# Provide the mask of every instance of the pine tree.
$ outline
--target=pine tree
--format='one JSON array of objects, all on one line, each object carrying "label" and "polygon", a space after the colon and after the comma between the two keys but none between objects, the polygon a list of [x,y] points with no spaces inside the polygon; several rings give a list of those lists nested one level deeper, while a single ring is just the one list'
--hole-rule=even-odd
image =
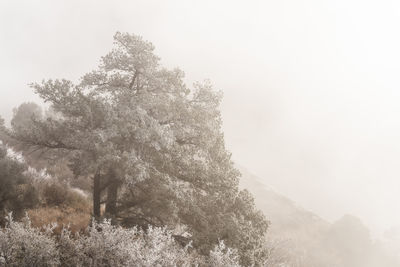
[{"label": "pine tree", "polygon": [[116,223],[128,225],[165,225],[186,228],[193,234],[194,245],[206,254],[223,238],[229,247],[238,248],[242,265],[260,264],[264,256],[262,245],[268,224],[263,215],[255,209],[253,200],[249,193],[238,191],[239,172],[234,168],[230,154],[225,148],[221,127],[222,123],[219,107],[221,94],[214,91],[208,82],[195,84],[193,89],[189,89],[183,81],[184,75],[180,69],[168,70],[159,65],[159,59],[154,53],[154,45],[135,35],[118,33],[114,36],[115,48],[103,58],[98,69],[85,75],[78,84],[65,80],[51,80],[31,85],[37,94],[52,107],[53,115],[42,118],[33,117],[29,127],[13,127],[8,135],[33,149],[57,151],[56,155],[68,160],[71,169],[76,176],[93,177],[93,216],[100,217],[100,204],[105,194],[106,215]]}]

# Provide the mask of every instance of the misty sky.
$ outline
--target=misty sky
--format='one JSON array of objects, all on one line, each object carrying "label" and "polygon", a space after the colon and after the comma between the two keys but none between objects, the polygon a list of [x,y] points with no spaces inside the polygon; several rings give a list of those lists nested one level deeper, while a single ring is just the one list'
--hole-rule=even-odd
[{"label": "misty sky", "polygon": [[329,221],[334,221],[347,212],[358,215],[376,234],[394,225],[400,225],[400,147],[400,36],[398,32],[400,24],[400,1],[337,0],[211,1],[151,1],[53,1],[28,1],[2,0],[0,4],[0,115],[9,119],[14,107],[25,101],[39,101],[27,84],[49,78],[65,78],[75,80],[96,67],[100,57],[112,48],[112,36],[117,31],[135,33],[154,43],[163,64],[169,67],[179,67],[185,71],[188,83],[209,78],[216,87],[225,93],[222,108],[226,141],[234,159],[278,191]]}]

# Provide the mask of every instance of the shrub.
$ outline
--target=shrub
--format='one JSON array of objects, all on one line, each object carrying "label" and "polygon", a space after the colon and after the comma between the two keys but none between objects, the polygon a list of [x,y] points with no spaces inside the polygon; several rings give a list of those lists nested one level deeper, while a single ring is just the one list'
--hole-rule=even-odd
[{"label": "shrub", "polygon": [[37,192],[34,187],[30,185],[28,177],[23,173],[26,169],[26,165],[22,162],[8,155],[6,147],[0,144],[0,225],[4,225],[6,221],[2,219],[7,215],[8,211],[14,211],[14,215],[18,218],[22,217],[26,208],[32,208],[37,204],[38,200]]},{"label": "shrub", "polygon": [[39,177],[32,179],[32,181],[39,195],[41,204],[48,207],[54,207],[69,208],[73,209],[77,212],[87,213],[89,214],[91,210],[91,205],[89,200],[87,196],[85,196],[82,190],[72,188],[68,183],[61,182],[53,178],[48,178]]},{"label": "shrub", "polygon": [[223,266],[238,267],[240,266],[239,261],[239,256],[237,250],[226,247],[226,246],[223,241],[220,241],[210,253],[209,260],[208,259],[209,265],[210,266]]},{"label": "shrub", "polygon": [[27,216],[23,222],[14,222],[9,215],[8,223],[4,229],[0,230],[0,266],[72,266],[90,266],[94,267],[117,266],[141,266],[145,267],[158,266],[205,266],[222,267],[229,266],[234,267],[239,266],[239,257],[236,250],[228,248],[221,241],[210,254],[209,258],[197,254],[190,244],[183,247],[175,241],[170,231],[165,228],[150,227],[146,230],[142,230],[135,227],[128,229],[113,225],[107,220],[101,223],[92,222],[84,234],[73,234],[68,228],[63,228],[59,235],[54,235],[55,224],[51,227],[45,227],[40,231],[32,226]]},{"label": "shrub", "polygon": [[14,222],[10,214],[8,217],[8,222],[6,228],[2,231],[0,231],[0,263],[4,266],[19,266],[23,267],[40,266],[58,266],[60,263],[55,241],[48,235],[49,229],[45,232],[42,232],[32,227],[31,227],[29,219],[25,218],[24,222]]},{"label": "shrub", "polygon": [[74,266],[176,266],[194,266],[197,260],[188,253],[189,247],[181,248],[174,240],[170,232],[163,228],[154,228],[150,227],[147,231],[140,230],[136,228],[125,229],[111,225],[110,221],[105,221],[99,224],[94,221],[88,229],[87,235],[82,235],[77,238],[73,238],[65,229],[60,236],[61,257],[70,261],[74,260],[70,263]]},{"label": "shrub", "polygon": [[44,188],[43,193],[43,197],[47,205],[52,206],[58,206],[64,203],[66,200],[68,193],[68,189],[63,186],[59,184],[54,182],[49,182]]}]

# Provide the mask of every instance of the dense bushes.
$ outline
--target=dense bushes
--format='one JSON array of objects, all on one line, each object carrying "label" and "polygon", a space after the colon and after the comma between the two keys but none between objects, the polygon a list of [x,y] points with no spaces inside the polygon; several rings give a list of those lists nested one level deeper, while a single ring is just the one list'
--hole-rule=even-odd
[{"label": "dense bushes", "polygon": [[151,227],[144,231],[135,227],[127,229],[111,225],[108,220],[101,223],[93,222],[84,234],[72,234],[69,230],[64,228],[60,235],[53,235],[53,227],[47,227],[40,231],[32,227],[27,217],[21,222],[15,222],[9,215],[7,226],[0,233],[0,266],[107,266],[235,266],[239,266],[237,251],[227,248],[222,242],[211,251],[209,257],[200,256],[191,248],[190,244],[184,247],[175,242],[171,232],[163,228],[155,228]]},{"label": "dense bushes", "polygon": [[[49,176],[44,172],[39,172],[32,168],[28,168],[24,161],[8,154],[5,147],[0,147],[0,191],[2,197],[0,201],[4,228],[0,228],[0,266],[239,266],[238,250],[226,247],[222,241],[206,256],[193,247],[189,243],[184,246],[176,241],[171,233],[166,228],[148,227],[144,231],[137,227],[125,228],[111,225],[109,220],[99,223],[93,221],[89,227],[91,209],[90,202],[83,192],[74,189],[67,184]],[[17,221],[6,215],[8,211],[16,211]]]},{"label": "dense bushes", "polygon": [[23,214],[26,208],[33,208],[38,202],[38,197],[35,189],[29,181],[28,177],[24,175],[26,167],[23,163],[14,158],[7,156],[7,149],[0,144],[0,226],[5,224],[4,218],[8,211],[13,211],[16,217],[20,218]]},{"label": "dense bushes", "polygon": [[223,241],[220,241],[218,245],[210,252],[210,256],[209,257],[208,262],[210,266],[222,266],[239,267],[239,258],[237,250],[226,247],[226,246]]},{"label": "dense bushes", "polygon": [[78,211],[90,212],[90,204],[86,196],[82,193],[72,188],[66,183],[58,181],[54,179],[47,180],[43,180],[36,183],[36,187],[39,192],[39,196],[41,197],[41,203],[46,206],[51,207],[55,206],[62,207],[71,207]]},{"label": "dense bushes", "polygon": [[54,230],[55,232],[60,233],[63,227],[69,225],[71,231],[75,233],[86,229],[90,221],[91,215],[91,210],[90,199],[81,192],[70,187],[67,183],[58,181],[57,179],[46,177],[43,174],[32,171],[30,178],[37,193],[39,204],[27,211],[33,226],[40,227],[52,223],[57,223],[58,226]]},{"label": "dense bushes", "polygon": [[0,266],[55,266],[59,265],[59,258],[55,240],[51,237],[49,233],[51,229],[46,229],[46,231],[42,232],[32,227],[29,220],[23,220],[25,221],[20,223],[12,221],[11,214],[8,217],[8,224],[0,233]]},{"label": "dense bushes", "polygon": [[55,178],[49,176],[44,171],[40,172],[28,167],[24,160],[15,153],[0,144],[0,225],[4,226],[6,222],[5,218],[8,213],[12,211],[15,219],[20,220],[27,212],[31,219],[33,226],[40,227],[55,222],[58,224],[56,232],[60,232],[63,226],[69,225],[72,232],[80,231],[86,228],[90,221],[90,214],[91,208],[90,201],[84,193]]}]

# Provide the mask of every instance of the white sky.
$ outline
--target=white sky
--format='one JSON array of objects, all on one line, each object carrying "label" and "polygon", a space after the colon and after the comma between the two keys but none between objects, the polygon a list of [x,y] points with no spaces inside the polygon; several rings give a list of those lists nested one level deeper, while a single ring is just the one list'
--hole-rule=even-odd
[{"label": "white sky", "polygon": [[265,180],[267,184],[330,221],[335,220],[345,213],[357,214],[376,234],[393,225],[400,225],[400,77],[400,2],[387,0],[374,1],[362,0],[334,0],[204,1],[148,1],[54,1],[35,1],[1,0],[0,5],[0,114],[9,119],[12,108],[24,101],[38,100],[26,84],[48,78],[66,78],[75,80],[96,67],[100,57],[111,49],[113,34],[117,31],[136,33],[155,44],[164,64],[171,67],[180,66],[186,73],[188,83],[209,78],[217,89],[223,90],[225,95],[222,107],[226,140],[235,160]]}]

